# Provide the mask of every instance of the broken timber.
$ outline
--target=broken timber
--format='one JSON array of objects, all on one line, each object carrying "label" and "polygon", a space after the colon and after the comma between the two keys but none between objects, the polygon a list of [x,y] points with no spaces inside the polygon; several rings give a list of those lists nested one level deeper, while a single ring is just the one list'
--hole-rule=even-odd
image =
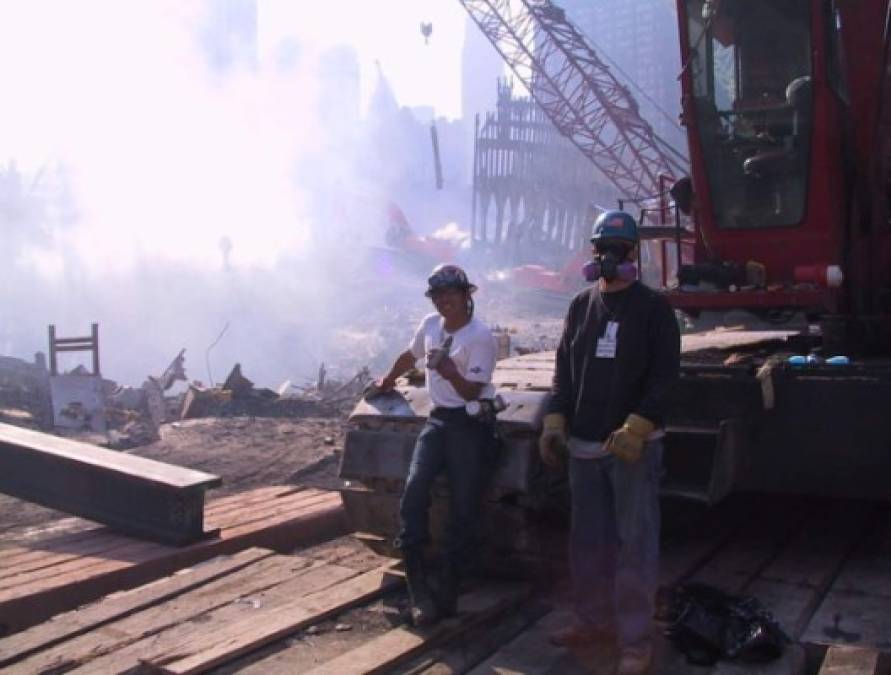
[{"label": "broken timber", "polygon": [[176,545],[191,543],[206,536],[204,528],[204,496],[207,489],[221,485],[221,479],[217,476],[0,423],[0,491],[8,495],[102,523],[126,533]]},{"label": "broken timber", "polygon": [[230,554],[256,545],[283,551],[345,534],[345,520],[339,495],[334,492],[278,486],[260,488],[211,501],[207,508],[207,522],[220,530],[219,536],[205,539],[185,547],[173,547],[153,542],[139,541],[103,528],[33,537],[0,548],[0,635],[32,626],[54,615],[113,592],[162,577],[184,567],[224,554]]}]

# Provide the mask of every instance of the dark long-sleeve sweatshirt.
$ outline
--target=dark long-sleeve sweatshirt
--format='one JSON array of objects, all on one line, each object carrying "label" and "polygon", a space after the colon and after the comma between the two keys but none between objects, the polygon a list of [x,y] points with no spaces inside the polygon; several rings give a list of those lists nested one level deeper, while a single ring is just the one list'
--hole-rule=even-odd
[{"label": "dark long-sleeve sweatshirt", "polygon": [[[567,418],[571,434],[584,440],[604,441],[610,433],[621,426],[628,415],[634,412],[661,427],[664,423],[665,401],[679,373],[680,335],[674,312],[664,297],[641,283],[637,282],[619,292],[603,293],[595,286],[577,294],[569,308],[557,353],[549,411],[563,413]],[[596,357],[597,341],[603,337],[610,321],[618,323],[615,358]]]}]

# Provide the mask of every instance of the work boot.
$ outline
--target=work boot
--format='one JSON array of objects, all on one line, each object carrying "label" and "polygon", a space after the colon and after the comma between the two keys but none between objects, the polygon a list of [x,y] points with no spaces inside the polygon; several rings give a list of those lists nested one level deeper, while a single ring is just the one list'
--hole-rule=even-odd
[{"label": "work boot", "polygon": [[449,563],[444,563],[440,573],[438,591],[435,595],[436,604],[440,614],[444,617],[450,617],[455,615],[457,610],[457,602],[459,594],[460,578],[456,566]]},{"label": "work boot", "polygon": [[648,641],[639,645],[632,647],[624,647],[620,649],[618,666],[616,671],[617,675],[643,675],[649,672],[652,662],[652,646]]},{"label": "work boot", "polygon": [[611,642],[616,638],[614,629],[577,621],[569,626],[552,632],[549,636],[549,640],[553,645],[563,647],[572,647],[596,644],[606,644]]},{"label": "work boot", "polygon": [[409,553],[404,553],[406,580],[409,592],[410,604],[409,614],[412,625],[416,627],[422,627],[435,623],[439,617],[436,605],[432,594],[427,584],[423,555],[415,552]]}]

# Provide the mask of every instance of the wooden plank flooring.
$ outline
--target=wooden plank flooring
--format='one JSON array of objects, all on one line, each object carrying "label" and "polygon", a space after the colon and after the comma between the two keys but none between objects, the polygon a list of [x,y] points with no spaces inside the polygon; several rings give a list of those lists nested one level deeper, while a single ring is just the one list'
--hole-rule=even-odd
[{"label": "wooden plank flooring", "polygon": [[818,675],[873,675],[877,672],[879,653],[873,650],[848,647],[832,647],[828,650]]},{"label": "wooden plank flooring", "polygon": [[[354,633],[347,649],[327,649],[323,658],[315,658],[305,637],[287,642],[285,638],[400,586],[401,578],[377,558],[361,558],[361,564],[349,565],[349,550],[333,543],[289,556],[253,548],[227,558],[218,558],[169,578],[103,600],[0,641],[0,668],[13,673],[60,671],[80,673],[119,673],[139,668],[153,672],[196,673],[226,667],[225,672],[324,673],[385,672],[451,675],[464,672],[546,674],[613,673],[617,655],[615,647],[566,650],[549,645],[548,633],[573,619],[566,601],[559,599],[549,612],[543,593],[517,606],[516,586],[482,583],[461,598],[461,616],[422,631],[384,622],[368,637]],[[726,591],[757,597],[779,620],[796,642],[788,646],[782,658],[769,664],[720,662],[711,668],[691,666],[655,628],[656,657],[652,675],[802,675],[820,670],[825,675],[875,675],[886,672],[891,658],[891,506],[866,503],[741,496],[695,518],[688,512],[683,523],[667,526],[662,584],[693,580],[715,584]],[[397,607],[399,594],[379,601]]]},{"label": "wooden plank flooring", "polygon": [[[112,673],[136,668],[143,659],[185,654],[180,644],[196,647],[205,660],[212,651],[199,648],[208,641],[219,651],[220,642],[236,625],[241,645],[245,636],[261,634],[271,614],[289,622],[295,615],[287,611],[304,598],[325,598],[328,602],[339,598],[355,601],[348,586],[377,583],[379,588],[400,581],[398,576],[382,581],[382,574],[364,574],[354,569],[299,556],[285,556],[254,548],[230,559],[239,563],[224,573],[216,560],[216,571],[199,567],[160,583],[153,583],[118,597],[108,598],[82,610],[79,629],[68,634],[53,634],[48,648],[34,648],[58,620],[0,641],[0,653],[9,672],[31,673],[53,671]],[[126,604],[126,613],[111,620],[110,616],[122,608]]]},{"label": "wooden plank flooring", "polygon": [[251,548],[231,556],[221,556],[201,564],[196,568],[184,570],[177,574],[135,589],[109,597],[100,602],[58,615],[50,620],[20,632],[0,641],[0,666],[6,665],[79,636],[113,621],[122,619],[225,576],[271,555],[272,551]]},{"label": "wooden plank flooring", "polygon": [[[403,583],[402,577],[391,573],[390,564],[357,576],[327,588],[311,585],[302,588],[314,588],[313,592],[297,598],[286,592],[271,594],[267,604],[260,603],[252,605],[256,611],[239,619],[234,617],[230,606],[222,608],[204,620],[193,631],[176,630],[167,641],[162,639],[151,645],[151,649],[139,658],[139,662],[165,673],[185,674],[202,672],[233,659],[350,607],[368,600]],[[106,673],[110,671],[104,667],[91,668],[82,672]]]},{"label": "wooden plank flooring", "polygon": [[385,673],[422,651],[440,643],[452,640],[476,628],[480,623],[514,605],[529,594],[530,588],[526,586],[493,584],[478,588],[460,598],[457,616],[442,621],[428,629],[419,630],[405,626],[394,629],[308,672],[307,675],[362,675],[366,673]]},{"label": "wooden plank flooring", "polygon": [[804,632],[804,641],[819,645],[848,645],[878,650],[884,652],[891,652],[891,508],[886,508],[874,518],[874,527],[860,542],[856,549],[844,563],[838,576],[822,600]]},{"label": "wooden plank flooring", "polygon": [[287,487],[273,487],[250,491],[209,503],[207,510],[208,527],[220,529],[220,535],[185,547],[176,547],[138,540],[100,528],[72,533],[57,533],[45,538],[34,536],[0,550],[0,634],[20,630],[106,594],[160,577],[197,562],[254,546],[289,550],[300,544],[337,536],[345,531],[346,525],[339,495],[333,492]]}]

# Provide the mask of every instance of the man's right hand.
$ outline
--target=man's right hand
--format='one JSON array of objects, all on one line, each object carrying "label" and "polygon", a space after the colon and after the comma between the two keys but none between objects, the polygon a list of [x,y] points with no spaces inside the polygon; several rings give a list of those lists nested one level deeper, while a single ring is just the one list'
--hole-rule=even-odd
[{"label": "man's right hand", "polygon": [[379,391],[383,392],[392,391],[395,387],[395,378],[384,377],[375,381],[374,385]]},{"label": "man's right hand", "polygon": [[363,393],[363,398],[366,400],[373,398],[379,395],[393,390],[395,386],[395,379],[385,377],[373,381],[366,387]]},{"label": "man's right hand", "polygon": [[543,429],[539,441],[539,449],[541,458],[544,464],[551,467],[558,467],[562,465],[566,449],[567,438],[566,433],[566,417],[558,412],[545,415],[543,422]]}]

